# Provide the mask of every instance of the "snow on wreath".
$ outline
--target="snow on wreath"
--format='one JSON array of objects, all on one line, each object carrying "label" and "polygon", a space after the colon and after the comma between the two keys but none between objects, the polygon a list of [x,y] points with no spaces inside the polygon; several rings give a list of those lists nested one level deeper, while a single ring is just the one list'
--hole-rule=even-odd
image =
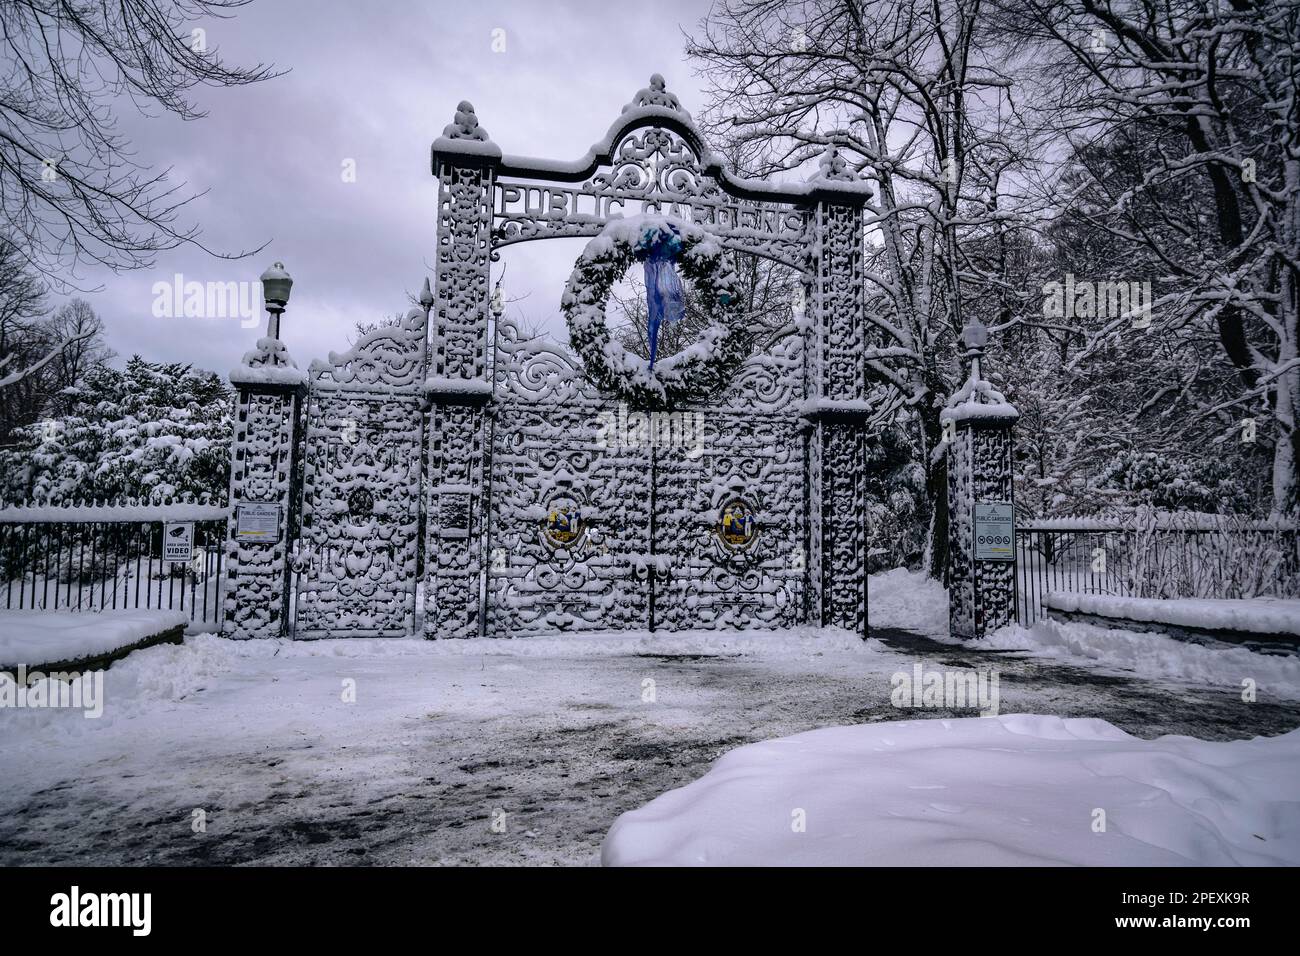
[{"label": "snow on wreath", "polygon": [[[736,292],[737,275],[717,241],[697,225],[658,215],[645,215],[611,221],[583,250],[568,281],[561,305],[574,349],[583,360],[588,377],[596,387],[634,406],[656,408],[703,400],[720,392],[747,356],[749,344],[743,311]],[[609,292],[635,262],[645,263],[649,316],[647,329],[651,352],[649,361],[623,349],[609,334],[605,313]],[[685,307],[681,278],[690,280],[710,320],[695,343],[673,356],[657,360],[657,335],[663,323],[679,320]]]}]

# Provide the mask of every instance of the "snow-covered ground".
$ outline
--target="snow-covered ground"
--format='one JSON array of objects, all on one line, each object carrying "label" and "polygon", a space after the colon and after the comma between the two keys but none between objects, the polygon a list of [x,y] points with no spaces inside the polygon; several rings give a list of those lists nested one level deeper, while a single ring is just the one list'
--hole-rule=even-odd
[{"label": "snow-covered ground", "polygon": [[1143,742],[1102,721],[1016,715],[829,728],[740,748],[726,755],[702,778],[618,819],[604,846],[603,859],[608,864],[711,865],[1253,865],[1300,864],[1300,729],[1279,737],[1221,743],[1171,736]]},{"label": "snow-covered ground", "polygon": [[1264,597],[1231,600],[1194,598],[1154,599],[1063,592],[1049,593],[1043,597],[1043,606],[1067,612],[1077,612],[1158,624],[1272,635],[1292,635],[1300,642],[1300,599],[1284,599]]},{"label": "snow-covered ground", "polygon": [[[1141,737],[1174,732],[1221,740],[1282,733],[1300,725],[1300,707],[1268,696],[1244,704],[1237,687],[1196,686],[1118,677],[1047,658],[968,648],[891,630],[866,643],[844,632],[802,631],[770,634],[597,635],[474,641],[366,640],[231,642],[205,635],[135,653],[105,673],[103,718],[87,721],[80,711],[0,709],[0,864],[59,863],[595,863],[607,830],[619,815],[702,776],[715,758],[745,744],[837,725],[965,716],[972,712],[899,710],[891,702],[891,676],[914,668],[997,668],[1001,676],[1001,712],[1101,717]],[[195,810],[203,811],[206,832],[194,832]]]},{"label": "snow-covered ground", "polygon": [[1245,680],[1260,694],[1276,699],[1300,700],[1300,656],[1258,653],[1245,647],[1222,644],[1201,645],[1157,633],[1129,631],[1076,622],[1040,621],[1028,628],[1011,626],[998,630],[984,639],[988,648],[1028,652],[1070,662],[1099,666],[1116,673],[1130,673],[1150,679],[1246,689]]},{"label": "snow-covered ground", "polygon": [[[1281,734],[1300,726],[1294,662],[1230,647],[1226,657],[1149,634],[1115,637],[1108,655],[1099,640],[1054,648],[1041,637],[1018,648],[1010,635],[969,647],[943,637],[946,601],[943,590],[920,576],[897,571],[872,577],[869,603],[874,639],[815,629],[768,633],[594,634],[508,640],[439,641],[364,639],[232,642],[205,635],[134,653],[105,672],[103,717],[88,721],[80,710],[0,708],[0,863],[594,863],[614,819],[702,776],[714,760],[739,746],[820,728],[972,715],[961,708],[917,710],[893,706],[894,677],[900,673],[998,671],[1001,713],[1100,718],[1143,738],[1176,732],[1215,741]],[[1256,700],[1243,699],[1242,678],[1258,681]]]},{"label": "snow-covered ground", "polygon": [[[689,781],[730,747],[847,716],[872,702],[887,707],[887,684],[874,688],[885,652],[841,631],[748,635],[586,635],[575,638],[465,641],[371,640],[232,642],[204,635],[135,653],[106,671],[104,717],[86,721],[79,711],[0,710],[0,864],[71,861],[201,863],[205,862],[592,863],[612,819],[665,789]],[[206,833],[192,833],[193,811],[206,813]],[[504,833],[492,830],[496,812],[504,811]]]},{"label": "snow-covered ground", "polygon": [[112,652],[188,622],[188,615],[178,611],[136,609],[75,612],[62,612],[38,610],[15,611],[11,610],[0,611],[0,665],[9,666],[25,665],[30,666],[63,661],[71,661]]}]

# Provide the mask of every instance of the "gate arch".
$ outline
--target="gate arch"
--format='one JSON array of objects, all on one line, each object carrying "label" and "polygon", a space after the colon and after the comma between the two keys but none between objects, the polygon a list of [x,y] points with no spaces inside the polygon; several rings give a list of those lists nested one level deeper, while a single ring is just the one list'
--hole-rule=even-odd
[{"label": "gate arch", "polygon": [[[866,634],[865,512],[866,324],[862,312],[862,208],[868,192],[831,150],[807,184],[777,185],[736,178],[706,145],[690,117],[656,75],[629,103],[601,141],[575,162],[555,162],[502,155],[467,102],[433,146],[432,161],[440,192],[436,291],[430,323],[428,478],[424,630],[430,638],[581,628],[773,626],[833,624]],[[669,413],[622,408],[586,383],[579,362],[555,346],[522,341],[512,323],[492,321],[490,265],[504,246],[542,239],[596,236],[612,219],[639,213],[660,213],[700,225],[726,249],[760,256],[799,271],[807,282],[809,320],[771,351],[743,362],[723,396]],[[656,440],[666,414],[698,416],[703,448],[698,456],[662,455]],[[610,415],[622,440],[630,417],[651,440],[609,442]]]}]

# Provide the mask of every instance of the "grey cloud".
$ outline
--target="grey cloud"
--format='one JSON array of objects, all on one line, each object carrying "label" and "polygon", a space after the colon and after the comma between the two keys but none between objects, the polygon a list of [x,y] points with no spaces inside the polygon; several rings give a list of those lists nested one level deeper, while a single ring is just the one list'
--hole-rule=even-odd
[{"label": "grey cloud", "polygon": [[[684,58],[682,29],[692,27],[709,8],[705,0],[649,4],[539,3],[259,2],[207,26],[207,41],[233,62],[270,61],[292,72],[262,84],[237,90],[199,91],[209,117],[185,124],[168,116],[143,118],[125,108],[122,125],[142,160],[174,168],[174,177],[208,193],[187,208],[206,245],[225,251],[247,250],[269,240],[268,248],[250,259],[223,262],[189,246],[160,255],[154,268],[119,275],[85,270],[80,282],[104,288],[88,297],[108,323],[111,345],[121,354],[188,361],[223,372],[236,363],[260,333],[232,319],[153,318],[151,286],[178,273],[195,281],[253,281],[270,261],[282,260],[296,280],[282,335],[300,365],[347,346],[353,324],[400,312],[433,268],[438,193],[429,169],[429,147],[462,99],[470,99],[494,140],[507,152],[569,160],[586,152],[652,72],[662,72],[688,109],[702,106],[697,84]],[[562,334],[557,315],[560,292],[579,247],[570,242],[547,242],[509,250],[503,261],[510,297],[524,297],[515,307],[527,320]],[[356,183],[342,182],[343,160],[356,160]],[[493,29],[505,30],[505,53],[492,52]]]}]

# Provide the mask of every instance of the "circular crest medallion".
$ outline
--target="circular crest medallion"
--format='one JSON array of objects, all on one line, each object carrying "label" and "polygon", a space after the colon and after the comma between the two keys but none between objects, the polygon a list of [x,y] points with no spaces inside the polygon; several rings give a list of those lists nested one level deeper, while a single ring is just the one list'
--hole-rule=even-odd
[{"label": "circular crest medallion", "polygon": [[723,507],[717,531],[717,535],[724,546],[732,550],[740,551],[749,548],[756,538],[758,529],[754,510],[744,499],[734,499]]},{"label": "circular crest medallion", "polygon": [[542,530],[544,539],[552,548],[563,549],[571,548],[585,533],[586,527],[578,501],[567,495],[560,495],[548,502]]}]

